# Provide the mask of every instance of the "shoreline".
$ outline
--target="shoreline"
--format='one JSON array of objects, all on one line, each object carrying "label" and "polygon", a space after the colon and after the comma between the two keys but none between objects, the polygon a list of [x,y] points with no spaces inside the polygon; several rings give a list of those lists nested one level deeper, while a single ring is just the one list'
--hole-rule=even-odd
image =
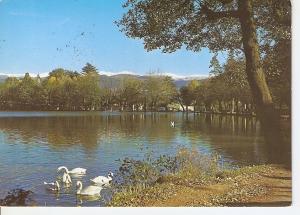
[{"label": "shoreline", "polygon": [[[0,113],[16,113],[20,112],[29,113],[44,113],[48,112],[53,113],[57,112],[58,113],[109,113],[116,113],[123,114],[121,113],[135,114],[140,114],[142,113],[147,114],[151,113],[153,114],[160,113],[158,114],[165,113],[180,113],[183,115],[188,115],[192,114],[197,115],[201,114],[208,115],[230,116],[244,117],[251,118],[257,118],[256,114],[252,114],[246,113],[245,114],[239,113],[229,113],[209,112],[200,112],[194,111],[196,112],[189,111],[191,112],[175,111],[125,111],[111,111],[95,110],[91,111],[87,110],[78,110],[74,111],[66,110],[0,110]],[[291,116],[287,114],[282,114],[278,117],[283,120],[291,120]]]},{"label": "shoreline", "polygon": [[[167,181],[143,190],[135,195],[124,196],[113,201],[110,206],[132,206],[155,207],[215,207],[226,206],[230,207],[251,206],[258,207],[256,206],[273,207],[290,206],[292,203],[292,184],[291,171],[281,166],[275,165],[261,165],[257,166],[241,168],[239,172],[221,179],[219,182],[206,185],[199,185],[191,183],[187,183],[177,184],[172,181]],[[164,196],[155,195],[156,192],[161,192]]]}]

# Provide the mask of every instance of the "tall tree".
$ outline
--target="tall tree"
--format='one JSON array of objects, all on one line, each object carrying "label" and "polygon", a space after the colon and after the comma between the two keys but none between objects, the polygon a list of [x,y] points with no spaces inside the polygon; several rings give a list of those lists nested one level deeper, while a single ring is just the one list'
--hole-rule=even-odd
[{"label": "tall tree", "polygon": [[89,63],[85,63],[87,64],[82,68],[82,74],[85,75],[98,75],[98,73],[96,67]]},{"label": "tall tree", "polygon": [[93,110],[95,110],[100,104],[100,96],[99,75],[96,68],[97,67],[95,67],[89,63],[87,63],[82,69],[82,75],[79,80],[79,86],[82,98],[84,109]]},{"label": "tall tree", "polygon": [[[281,21],[289,24],[290,12],[290,4],[288,0],[279,1],[277,0],[264,0],[260,1],[248,0],[140,0],[127,0],[124,6],[128,11],[118,23],[122,30],[126,35],[130,37],[143,39],[145,49],[149,50],[160,49],[164,52],[172,52],[184,46],[188,49],[195,51],[199,51],[203,47],[208,47],[211,51],[230,50],[243,50],[246,60],[246,72],[248,81],[258,110],[264,121],[273,121],[274,117],[273,101],[266,80],[261,64],[261,54],[259,50],[260,43],[271,41],[265,38],[283,37],[290,34],[290,27],[282,26]],[[280,30],[275,31],[269,26],[280,28]],[[270,14],[264,21],[262,15]],[[259,37],[256,36],[258,31]],[[272,6],[276,3],[276,7]]]},{"label": "tall tree", "polygon": [[217,54],[215,54],[212,58],[210,62],[210,64],[209,68],[211,68],[210,73],[209,71],[210,75],[211,75],[215,76],[220,75],[223,71],[218,59],[217,58]]}]

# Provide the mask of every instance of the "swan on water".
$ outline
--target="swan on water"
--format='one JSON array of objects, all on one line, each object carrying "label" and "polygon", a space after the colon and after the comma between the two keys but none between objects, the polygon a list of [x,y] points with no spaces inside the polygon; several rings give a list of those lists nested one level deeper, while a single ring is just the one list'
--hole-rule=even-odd
[{"label": "swan on water", "polygon": [[100,196],[100,192],[103,188],[100,186],[95,186],[91,185],[84,188],[83,187],[82,183],[81,181],[77,181],[77,191],[77,195],[82,195],[95,196],[97,196],[95,195]]},{"label": "swan on water", "polygon": [[45,182],[44,181],[44,185],[47,185],[47,189],[51,191],[59,191],[60,190],[60,186],[58,182],[59,181],[56,181],[51,183]]},{"label": "swan on water", "polygon": [[81,175],[86,174],[86,169],[78,167],[79,168],[75,168],[71,170],[68,170],[68,168],[64,166],[60,166],[59,168],[58,166],[57,172],[61,172],[59,171],[64,170],[66,173],[71,174],[79,174]]},{"label": "swan on water", "polygon": [[113,173],[111,172],[109,172],[107,177],[103,176],[99,176],[89,180],[95,184],[100,185],[106,185],[110,183],[112,181],[113,177]]},{"label": "swan on water", "polygon": [[170,124],[171,127],[175,127],[175,122],[173,121],[171,121]]},{"label": "swan on water", "polygon": [[68,185],[72,184],[72,181],[70,175],[66,172],[65,171],[62,178],[63,184],[64,182],[67,186]]}]

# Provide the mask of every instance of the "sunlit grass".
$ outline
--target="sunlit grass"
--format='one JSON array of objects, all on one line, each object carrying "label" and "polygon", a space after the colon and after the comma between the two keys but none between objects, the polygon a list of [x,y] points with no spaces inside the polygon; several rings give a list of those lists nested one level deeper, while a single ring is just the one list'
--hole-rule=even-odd
[{"label": "sunlit grass", "polygon": [[200,189],[211,185],[222,184],[224,190],[229,190],[223,193],[217,193],[213,196],[209,196],[207,200],[201,202],[195,203],[195,205],[210,206],[219,206],[228,203],[241,201],[253,196],[265,194],[267,189],[259,184],[250,183],[247,179],[255,179],[259,180],[261,174],[270,171],[270,167],[266,165],[254,166],[239,168],[227,168],[220,164],[220,156],[213,154],[209,155],[200,153],[196,150],[189,150],[184,148],[179,150],[175,156],[161,156],[155,159],[150,156],[140,161],[125,159],[122,162],[118,176],[120,181],[113,185],[115,192],[108,206],[147,206],[155,204],[158,201],[163,201],[169,198],[176,196],[177,191],[187,192]]}]

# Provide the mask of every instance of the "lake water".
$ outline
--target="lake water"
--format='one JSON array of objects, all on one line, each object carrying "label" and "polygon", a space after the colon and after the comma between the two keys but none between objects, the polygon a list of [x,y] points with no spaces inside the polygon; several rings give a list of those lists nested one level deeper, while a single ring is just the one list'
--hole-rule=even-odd
[{"label": "lake water", "polygon": [[[166,154],[175,154],[180,147],[195,148],[204,153],[218,152],[224,160],[234,165],[247,165],[269,163],[277,163],[290,166],[290,144],[284,144],[279,148],[275,148],[266,142],[262,133],[259,122],[254,118],[198,114],[166,113],[128,113],[94,112],[0,112],[0,198],[4,197],[9,190],[17,188],[29,189],[34,192],[34,199],[37,205],[58,206],[74,206],[80,202],[75,196],[75,187],[65,189],[59,194],[51,193],[44,188],[43,181],[55,181],[57,167],[63,165],[69,168],[82,167],[87,168],[87,175],[81,179],[84,186],[89,184],[89,179],[98,175],[106,175],[109,170],[116,171],[119,165],[118,159],[128,157],[142,159],[146,151],[153,151],[153,155]],[[89,206],[103,205],[105,201],[105,190],[103,196],[100,200],[82,199],[82,205]],[[170,127],[170,121],[175,121],[175,128]]]}]

